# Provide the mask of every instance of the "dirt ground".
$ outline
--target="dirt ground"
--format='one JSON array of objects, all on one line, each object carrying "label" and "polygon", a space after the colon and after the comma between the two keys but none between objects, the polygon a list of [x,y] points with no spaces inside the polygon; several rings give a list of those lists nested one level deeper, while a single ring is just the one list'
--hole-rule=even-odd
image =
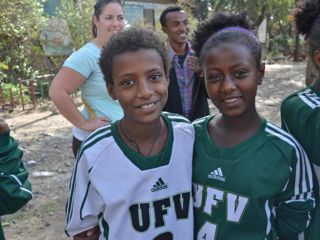
[{"label": "dirt ground", "polygon": [[[12,136],[16,138],[20,143],[21,148],[24,150],[24,160],[26,164],[32,160],[36,161],[36,165],[28,165],[28,168],[33,189],[33,198],[23,209],[12,215],[5,216],[2,220],[6,237],[9,240],[61,240],[68,239],[64,232],[65,215],[64,211],[67,193],[67,187],[74,161],[71,149],[71,124],[66,121],[56,110],[50,101],[43,107],[39,107],[35,110],[32,110],[20,112],[16,111],[10,114],[0,112],[0,116],[4,116],[12,129]],[[280,123],[279,105],[282,99],[292,92],[303,87],[304,83],[305,63],[285,64],[280,64],[267,65],[265,79],[259,89],[257,99],[257,106],[261,115],[278,124]],[[45,176],[39,176],[39,172],[50,172]]]}]

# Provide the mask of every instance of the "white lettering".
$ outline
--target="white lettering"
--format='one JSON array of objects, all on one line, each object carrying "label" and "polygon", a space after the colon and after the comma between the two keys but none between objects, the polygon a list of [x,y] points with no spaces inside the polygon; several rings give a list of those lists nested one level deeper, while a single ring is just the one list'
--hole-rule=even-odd
[{"label": "white lettering", "polygon": [[222,201],[224,196],[224,192],[220,190],[214,188],[208,187],[207,190],[207,195],[205,204],[204,208],[204,212],[205,212],[210,215],[212,214],[212,207],[216,207],[218,205],[218,201]]},{"label": "white lettering", "polygon": [[243,214],[245,209],[248,202],[248,198],[247,198],[230,193],[227,193],[227,220],[233,222],[239,222],[240,219]]}]

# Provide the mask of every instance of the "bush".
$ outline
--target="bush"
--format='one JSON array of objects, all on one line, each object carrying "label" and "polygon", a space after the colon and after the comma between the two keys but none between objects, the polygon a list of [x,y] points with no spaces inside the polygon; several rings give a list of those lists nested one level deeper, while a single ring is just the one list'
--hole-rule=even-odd
[{"label": "bush", "polygon": [[[5,99],[5,102],[11,102],[11,93],[12,91],[12,96],[14,100],[14,104],[17,105],[21,103],[20,87],[19,84],[11,83],[2,83],[0,86],[3,92],[3,95]],[[21,84],[21,90],[24,103],[24,104],[28,104],[31,103],[31,97],[29,93],[29,90],[27,86],[23,84]]]}]

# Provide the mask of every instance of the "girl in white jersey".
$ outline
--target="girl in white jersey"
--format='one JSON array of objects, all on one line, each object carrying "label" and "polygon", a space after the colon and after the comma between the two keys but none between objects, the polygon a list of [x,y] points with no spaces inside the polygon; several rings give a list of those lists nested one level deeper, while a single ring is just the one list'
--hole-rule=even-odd
[{"label": "girl in white jersey", "polygon": [[107,126],[100,128],[90,135],[83,143],[79,151],[70,183],[67,207],[67,220],[66,231],[69,236],[74,236],[82,233],[99,225],[99,239],[120,240],[129,239],[133,240],[148,239],[160,240],[180,239],[189,240],[193,239],[193,215],[191,195],[191,171],[194,136],[194,129],[187,119],[178,115],[161,112],[167,100],[168,74],[168,66],[165,46],[153,32],[140,29],[130,29],[115,36],[104,48],[100,60],[100,65],[105,78],[110,96],[118,100],[124,111],[124,117],[120,120]]},{"label": "girl in white jersey", "polygon": [[[123,31],[124,27],[124,13],[120,0],[98,0],[94,6],[93,25],[92,31],[94,39],[75,52],[66,60],[61,69],[55,77],[50,87],[49,93],[51,98],[61,114],[74,125],[73,132],[73,152],[75,156],[82,141],[93,131],[99,127],[103,126],[110,122],[118,120],[123,116],[123,112],[118,102],[113,100],[108,94],[98,62],[103,45],[109,41],[110,37],[119,32]],[[79,87],[81,91],[81,95],[84,106],[83,111],[79,111],[70,95],[75,92]]]}]

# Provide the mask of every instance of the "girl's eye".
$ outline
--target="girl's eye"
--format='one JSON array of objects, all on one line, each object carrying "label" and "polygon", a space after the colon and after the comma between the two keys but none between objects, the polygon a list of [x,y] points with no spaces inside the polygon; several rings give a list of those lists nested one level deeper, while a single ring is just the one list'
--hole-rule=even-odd
[{"label": "girl's eye", "polygon": [[150,78],[152,81],[157,81],[162,79],[162,74],[158,73],[155,73],[151,75]]},{"label": "girl's eye", "polygon": [[234,74],[234,77],[239,78],[243,78],[247,76],[248,72],[244,70],[238,70],[240,71],[236,71]]},{"label": "girl's eye", "polygon": [[122,86],[128,87],[132,86],[134,84],[134,80],[128,79],[126,80],[124,80],[122,84],[124,85]]},{"label": "girl's eye", "polygon": [[105,19],[108,20],[112,20],[113,17],[111,16],[106,16]]},{"label": "girl's eye", "polygon": [[118,21],[123,21],[124,20],[124,16],[119,16],[117,17]]},{"label": "girl's eye", "polygon": [[218,74],[209,74],[207,78],[209,81],[215,82],[220,80],[220,75]]}]

